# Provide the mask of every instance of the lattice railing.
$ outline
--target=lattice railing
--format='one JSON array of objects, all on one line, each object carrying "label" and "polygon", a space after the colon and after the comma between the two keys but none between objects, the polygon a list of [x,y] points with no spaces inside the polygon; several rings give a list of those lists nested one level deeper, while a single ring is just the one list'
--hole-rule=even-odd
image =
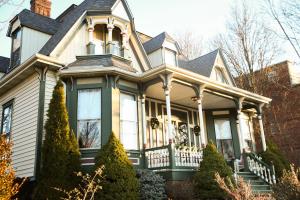
[{"label": "lattice railing", "polygon": [[169,167],[170,165],[170,157],[169,148],[168,146],[164,146],[162,147],[154,148],[145,150],[145,155],[147,163],[147,166],[149,169],[154,168],[158,168]]},{"label": "lattice railing", "polygon": [[275,173],[274,166],[270,166],[262,161],[262,159],[256,155],[252,154],[246,154],[246,163],[249,170],[261,178],[265,181],[270,184],[275,184],[276,182],[276,178]]},{"label": "lattice railing", "polygon": [[179,149],[175,149],[175,166],[186,167],[199,167],[200,163],[202,160],[202,151],[192,150]]}]

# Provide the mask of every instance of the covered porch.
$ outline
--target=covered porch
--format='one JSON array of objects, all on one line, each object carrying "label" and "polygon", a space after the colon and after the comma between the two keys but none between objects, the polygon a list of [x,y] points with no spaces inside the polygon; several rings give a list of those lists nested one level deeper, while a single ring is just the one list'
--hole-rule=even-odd
[{"label": "covered porch", "polygon": [[[188,78],[180,77],[174,73],[162,73],[154,78],[143,83],[141,99],[142,105],[142,134],[143,146],[145,154],[145,167],[168,175],[173,180],[185,176],[184,173],[190,173],[194,171],[198,168],[202,160],[202,150],[209,141],[213,141],[216,145],[219,151],[228,162],[243,164],[241,161],[243,152],[256,152],[256,145],[252,120],[257,120],[259,125],[259,132],[263,150],[266,150],[266,145],[261,114],[263,105],[267,102],[251,101],[246,96],[229,94],[225,91],[219,90],[206,83],[196,83]],[[166,172],[175,172],[179,170],[181,175],[178,177],[178,173],[164,173]],[[229,87],[224,84],[221,85],[226,89]]]}]

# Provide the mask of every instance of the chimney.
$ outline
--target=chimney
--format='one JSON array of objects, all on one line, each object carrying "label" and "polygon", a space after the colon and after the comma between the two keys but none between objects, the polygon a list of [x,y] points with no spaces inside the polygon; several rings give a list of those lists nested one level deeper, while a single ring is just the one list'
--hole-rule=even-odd
[{"label": "chimney", "polygon": [[31,7],[31,11],[36,13],[42,15],[49,17],[50,17],[51,11],[51,1],[49,0],[32,0],[30,1]]}]

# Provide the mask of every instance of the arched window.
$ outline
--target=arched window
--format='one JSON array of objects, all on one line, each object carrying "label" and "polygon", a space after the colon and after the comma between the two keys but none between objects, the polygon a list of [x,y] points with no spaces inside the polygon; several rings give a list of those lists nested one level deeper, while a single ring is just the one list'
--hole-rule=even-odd
[{"label": "arched window", "polygon": [[215,77],[217,81],[228,84],[228,82],[222,70],[222,69],[216,67],[215,70]]},{"label": "arched window", "polygon": [[94,28],[94,36],[95,50],[95,54],[104,54],[105,52],[106,37],[107,33],[107,29],[105,24],[96,24]]},{"label": "arched window", "polygon": [[122,37],[120,28],[116,27],[113,30],[112,37],[112,41],[113,45],[112,54],[120,56],[121,54],[122,41]]}]

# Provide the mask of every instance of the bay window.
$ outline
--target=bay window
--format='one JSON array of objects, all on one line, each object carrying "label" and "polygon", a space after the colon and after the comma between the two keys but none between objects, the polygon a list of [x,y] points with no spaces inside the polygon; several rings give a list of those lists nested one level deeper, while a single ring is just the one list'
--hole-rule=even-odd
[{"label": "bay window", "polygon": [[234,153],[232,137],[231,129],[230,125],[230,121],[227,119],[215,119],[214,121],[216,137],[217,147],[219,152],[223,154],[224,158],[227,160],[233,159],[234,157]]},{"label": "bay window", "polygon": [[100,148],[101,144],[101,89],[84,89],[78,91],[78,98],[77,121],[77,128],[79,143],[79,147],[83,149],[91,149]]},{"label": "bay window", "polygon": [[138,148],[138,133],[137,110],[137,103],[135,95],[133,95],[125,93],[121,93],[120,96],[120,139],[125,149],[130,150],[137,150]]},{"label": "bay window", "polygon": [[10,103],[5,105],[4,104],[2,114],[1,129],[1,133],[0,135],[4,135],[9,141],[11,133],[12,119],[12,107],[13,107],[12,103]]}]

